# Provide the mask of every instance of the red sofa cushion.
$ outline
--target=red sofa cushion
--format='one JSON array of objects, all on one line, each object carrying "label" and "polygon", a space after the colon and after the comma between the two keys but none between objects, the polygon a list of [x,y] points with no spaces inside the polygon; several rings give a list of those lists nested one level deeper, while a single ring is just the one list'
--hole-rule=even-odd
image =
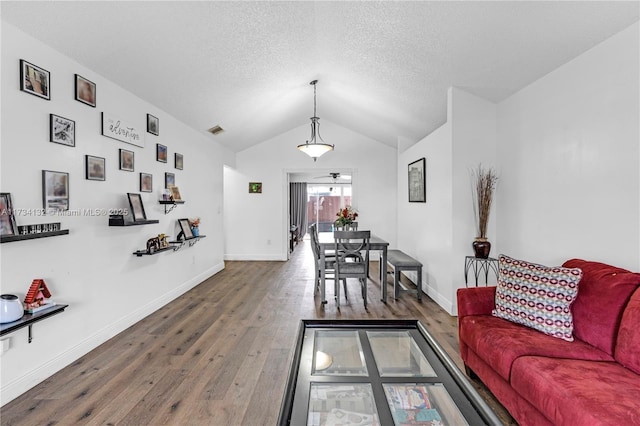
[{"label": "red sofa cushion", "polygon": [[[634,371],[635,373],[640,374],[640,290],[636,290],[632,296],[623,314],[618,334],[617,344],[615,351],[615,357],[617,361],[626,367]],[[640,381],[640,377],[637,379]]]},{"label": "red sofa cushion", "polygon": [[630,272],[626,270],[606,264],[578,259],[572,259],[565,262],[562,266],[572,268],[579,268],[584,272],[578,288],[578,295],[572,306],[574,325],[574,336],[604,351],[613,356],[617,332],[624,309],[631,295],[640,284],[640,274]]},{"label": "red sofa cushion", "polygon": [[640,412],[638,402],[640,391],[640,376],[614,362],[600,362],[542,357],[522,357],[514,362],[511,383],[516,392],[536,406],[553,424],[560,426],[565,425],[569,426],[582,425],[596,426],[603,425],[640,425]]},{"label": "red sofa cushion", "polygon": [[613,361],[611,356],[579,340],[571,342],[549,336],[525,326],[513,323],[506,320],[488,315],[482,316],[468,316],[460,319],[460,339],[489,365],[493,367],[500,376],[509,381],[513,362],[520,356],[533,355],[591,360],[600,360]]}]

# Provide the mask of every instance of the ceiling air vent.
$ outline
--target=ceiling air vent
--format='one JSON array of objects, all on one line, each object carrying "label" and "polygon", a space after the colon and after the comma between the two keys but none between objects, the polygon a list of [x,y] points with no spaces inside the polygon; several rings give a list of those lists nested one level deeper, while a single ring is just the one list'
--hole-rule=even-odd
[{"label": "ceiling air vent", "polygon": [[211,134],[216,135],[224,131],[224,129],[218,125],[215,126],[207,130],[211,133]]}]

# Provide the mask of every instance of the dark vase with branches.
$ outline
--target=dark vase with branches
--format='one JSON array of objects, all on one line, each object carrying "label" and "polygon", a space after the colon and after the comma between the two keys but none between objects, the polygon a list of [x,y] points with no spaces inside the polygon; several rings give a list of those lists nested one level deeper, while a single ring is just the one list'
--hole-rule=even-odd
[{"label": "dark vase with branches", "polygon": [[472,188],[474,211],[476,219],[477,235],[472,245],[474,249],[475,257],[485,259],[489,256],[491,245],[487,238],[487,229],[494,192],[498,178],[494,170],[490,168],[485,168],[480,164],[472,173],[473,190]]}]

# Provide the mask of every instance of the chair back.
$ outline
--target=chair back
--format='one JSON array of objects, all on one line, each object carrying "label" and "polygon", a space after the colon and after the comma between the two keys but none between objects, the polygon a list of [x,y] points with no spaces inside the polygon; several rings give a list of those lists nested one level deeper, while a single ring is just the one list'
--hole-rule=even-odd
[{"label": "chair back", "polygon": [[370,231],[335,231],[334,236],[337,261],[336,269],[339,276],[347,276],[352,277],[367,278],[369,266],[370,236]]},{"label": "chair back", "polygon": [[320,254],[320,247],[318,237],[317,224],[314,223],[308,226],[311,242],[311,247],[315,258],[319,260]]}]

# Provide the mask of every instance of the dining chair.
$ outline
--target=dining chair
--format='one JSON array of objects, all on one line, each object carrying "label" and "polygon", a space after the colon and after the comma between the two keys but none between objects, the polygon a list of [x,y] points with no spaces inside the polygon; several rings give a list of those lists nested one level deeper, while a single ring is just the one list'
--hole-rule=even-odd
[{"label": "dining chair", "polygon": [[336,260],[335,261],[335,286],[337,306],[340,307],[340,290],[339,281],[344,280],[345,296],[346,298],[346,278],[357,278],[361,286],[361,292],[364,302],[365,310],[367,307],[367,282],[369,271],[370,231],[335,231],[334,235]]},{"label": "dining chair", "polygon": [[[316,294],[321,284],[321,269],[322,269],[320,252],[321,248],[319,243],[317,225],[315,223],[308,226],[311,242],[312,251],[314,256],[315,271],[314,274],[314,295]],[[325,252],[325,262],[324,266],[325,274],[325,280],[330,279],[335,279],[335,263],[336,259],[334,253],[329,253]],[[345,284],[344,283],[346,289],[346,282]]]}]

